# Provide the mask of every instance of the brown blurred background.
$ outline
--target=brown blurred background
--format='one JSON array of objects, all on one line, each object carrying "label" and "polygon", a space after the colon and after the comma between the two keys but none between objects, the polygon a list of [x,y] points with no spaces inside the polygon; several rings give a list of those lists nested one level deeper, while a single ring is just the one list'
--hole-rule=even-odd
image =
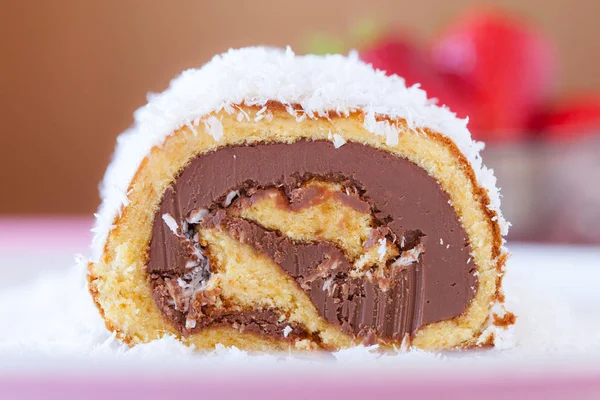
[{"label": "brown blurred background", "polygon": [[[424,41],[434,36],[444,23],[476,2],[462,0],[374,1],[324,0],[282,1],[182,1],[104,0],[4,1],[0,13],[1,84],[0,113],[2,124],[0,175],[3,190],[0,199],[0,214],[54,214],[92,213],[98,205],[97,185],[109,160],[116,135],[132,123],[132,111],[144,104],[147,91],[162,91],[173,76],[183,69],[202,65],[214,54],[232,47],[261,44],[280,46],[291,45],[299,52],[303,51],[308,36],[317,31],[343,36],[349,28],[364,18],[374,18],[381,22],[404,26]],[[530,19],[557,44],[562,61],[561,78],[557,86],[558,92],[600,89],[600,0],[505,0],[485,3],[498,4]]]}]

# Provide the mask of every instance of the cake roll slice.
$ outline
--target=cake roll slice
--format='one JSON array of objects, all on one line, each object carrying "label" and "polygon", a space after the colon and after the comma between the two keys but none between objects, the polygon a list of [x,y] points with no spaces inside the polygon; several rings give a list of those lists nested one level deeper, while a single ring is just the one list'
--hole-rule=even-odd
[{"label": "cake roll slice", "polygon": [[502,279],[507,252],[502,245],[508,226],[499,210],[499,195],[492,172],[483,166],[479,153],[482,144],[472,141],[465,122],[443,107],[436,106],[419,87],[406,87],[401,77],[388,76],[359,61],[355,55],[297,56],[289,49],[245,48],[220,55],[201,68],[183,72],[164,93],[150,96],[148,104],[136,112],[134,126],[119,137],[116,151],[101,187],[102,204],[98,213],[93,257],[89,264],[89,290],[107,325],[122,341],[134,345],[170,335],[199,349],[210,349],[219,344],[250,350],[336,350],[362,344],[392,349],[418,348],[432,350],[489,346],[500,343],[515,317],[503,307]]}]

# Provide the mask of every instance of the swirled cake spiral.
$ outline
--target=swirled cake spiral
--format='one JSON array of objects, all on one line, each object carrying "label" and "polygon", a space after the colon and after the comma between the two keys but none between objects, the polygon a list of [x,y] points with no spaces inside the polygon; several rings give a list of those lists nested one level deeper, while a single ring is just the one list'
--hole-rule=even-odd
[{"label": "swirled cake spiral", "polygon": [[93,260],[89,264],[89,288],[106,324],[122,340],[133,345],[171,335],[204,350],[221,343],[251,350],[316,349],[335,350],[360,344],[376,344],[391,348],[415,347],[432,350],[493,345],[515,318],[503,308],[502,279],[506,257],[502,236],[508,227],[501,214],[495,179],[479,158],[480,143],[472,141],[464,120],[457,119],[446,107],[438,107],[417,87],[406,88],[401,78],[384,74],[350,56],[297,56],[289,50],[246,48],[217,56],[202,68],[183,72],[164,93],[150,96],[149,104],[136,112],[135,125],[121,136],[101,189],[103,200],[98,216]]}]

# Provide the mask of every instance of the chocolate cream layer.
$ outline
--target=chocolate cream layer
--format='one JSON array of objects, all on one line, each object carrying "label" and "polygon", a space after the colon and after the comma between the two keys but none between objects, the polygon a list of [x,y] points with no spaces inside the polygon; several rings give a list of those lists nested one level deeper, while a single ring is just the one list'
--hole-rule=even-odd
[{"label": "chocolate cream layer", "polygon": [[[148,270],[155,300],[165,316],[184,335],[207,325],[196,323],[206,313],[199,310],[211,301],[196,301],[197,307],[182,299],[206,296],[202,288],[211,275],[210,263],[199,246],[196,235],[199,222],[224,228],[236,239],[251,245],[271,258],[300,285],[326,320],[357,336],[401,339],[424,325],[456,317],[464,312],[473,298],[477,285],[474,264],[470,263],[470,247],[465,233],[447,195],[433,178],[413,163],[383,150],[350,142],[337,149],[328,141],[302,141],[289,144],[281,143],[226,147],[194,158],[166,192],[154,219],[153,234],[149,249]],[[349,277],[350,262],[339,248],[328,242],[296,243],[255,223],[227,216],[223,210],[235,196],[250,198],[261,190],[278,188],[286,194],[291,210],[314,201],[316,194],[298,194],[297,188],[310,179],[338,182],[355,189],[357,195],[339,199],[357,209],[371,210],[379,234],[394,242],[401,252],[419,249],[413,262],[390,267],[390,273],[378,280],[366,276],[355,278]],[[262,328],[265,335],[277,328]]]}]

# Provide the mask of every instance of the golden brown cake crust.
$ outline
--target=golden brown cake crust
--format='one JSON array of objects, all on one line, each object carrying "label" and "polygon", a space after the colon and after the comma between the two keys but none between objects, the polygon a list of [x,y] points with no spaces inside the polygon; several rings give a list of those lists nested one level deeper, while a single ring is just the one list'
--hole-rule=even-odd
[{"label": "golden brown cake crust", "polygon": [[[365,115],[358,111],[346,117],[331,111],[327,116],[299,123],[287,111],[283,104],[271,100],[266,106],[273,118],[269,121],[236,122],[234,117],[224,112],[213,114],[223,122],[224,136],[218,144],[206,131],[201,121],[193,127],[194,132],[188,127],[181,128],[166,138],[162,145],[154,147],[140,165],[129,187],[129,203],[115,219],[114,226],[105,244],[102,259],[96,263],[90,263],[88,276],[90,292],[109,330],[116,332],[118,337],[126,343],[134,344],[160,338],[164,333],[178,335],[163,319],[147,291],[148,283],[145,275],[146,251],[151,235],[152,219],[164,191],[191,159],[199,154],[227,145],[266,142],[292,142],[301,138],[328,139],[327,131],[336,131],[347,141],[354,141],[383,149],[410,160],[431,174],[449,195],[473,247],[473,257],[478,269],[480,285],[477,296],[465,313],[448,321],[432,324],[417,332],[412,343],[417,347],[428,349],[481,346],[489,345],[490,337],[480,344],[477,340],[487,325],[505,326],[514,323],[514,315],[508,312],[502,317],[492,316],[491,304],[503,304],[503,295],[501,286],[507,254],[502,252],[502,238],[496,215],[489,207],[490,201],[486,190],[478,184],[473,168],[452,140],[428,129],[410,130],[404,120],[396,120],[383,116],[377,116],[377,120],[386,120],[401,130],[400,144],[393,146],[385,145],[385,139],[374,135],[363,128]],[[331,327],[332,348],[348,346],[348,339]],[[202,335],[198,334],[184,340],[199,347],[210,347],[209,341],[202,345]],[[260,108],[241,105],[235,106],[253,117]],[[128,238],[134,233],[139,236],[131,244]],[[294,109],[302,113],[302,108],[297,104]],[[229,338],[235,337],[235,332],[228,332]],[[125,282],[122,288],[112,287]],[[271,343],[270,349],[281,346]],[[134,312],[145,317],[135,317]]]}]

